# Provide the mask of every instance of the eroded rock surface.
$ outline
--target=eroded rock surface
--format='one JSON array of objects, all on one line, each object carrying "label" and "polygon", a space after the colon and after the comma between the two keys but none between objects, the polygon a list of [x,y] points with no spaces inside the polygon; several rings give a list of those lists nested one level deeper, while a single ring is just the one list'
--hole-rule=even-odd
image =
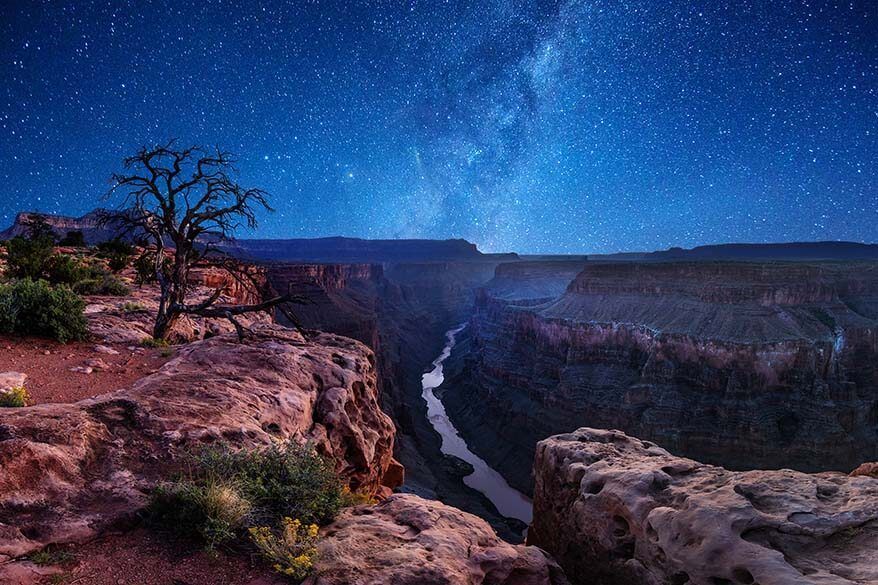
[{"label": "eroded rock surface", "polygon": [[304,583],[308,585],[429,585],[563,585],[568,583],[561,569],[540,549],[532,546],[512,545],[499,539],[484,520],[438,502],[406,494],[396,494],[376,506],[348,509],[332,524],[324,529],[315,574]]},{"label": "eroded rock surface", "polygon": [[878,478],[835,473],[807,474],[789,470],[735,472],[674,456],[654,444],[624,435],[621,431],[582,428],[572,433],[552,437],[538,443],[535,464],[534,522],[527,539],[553,555],[574,583],[657,585],[800,585],[804,584],[841,585],[878,583]]},{"label": "eroded rock surface", "polygon": [[391,420],[379,409],[373,353],[356,341],[322,332],[307,340],[295,332],[278,326],[259,326],[242,345],[230,334],[181,347],[177,356],[156,373],[136,382],[131,388],[70,404],[51,404],[0,410],[0,561],[29,553],[52,543],[83,541],[130,515],[145,503],[147,490],[172,469],[181,452],[201,444],[225,439],[235,446],[253,446],[288,438],[313,441],[318,449],[335,460],[339,471],[354,490],[379,491],[388,468],[398,480],[398,471],[392,464],[394,430]]}]

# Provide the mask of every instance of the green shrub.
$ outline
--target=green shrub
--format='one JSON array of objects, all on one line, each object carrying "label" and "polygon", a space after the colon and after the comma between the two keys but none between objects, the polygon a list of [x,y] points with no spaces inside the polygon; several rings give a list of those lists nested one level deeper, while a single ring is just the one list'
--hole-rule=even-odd
[{"label": "green shrub", "polygon": [[0,323],[0,332],[42,336],[56,339],[62,342],[85,339],[88,333],[87,322],[83,314],[85,303],[78,295],[65,286],[53,287],[44,280],[23,279],[8,285],[0,286],[0,309],[3,313]]},{"label": "green shrub", "polygon": [[154,491],[147,511],[149,520],[153,523],[170,528],[182,535],[200,539],[211,549],[234,538],[244,526],[251,509],[250,503],[240,495],[234,487],[213,478],[209,478],[201,482],[185,481],[161,485]]},{"label": "green shrub", "polygon": [[76,258],[70,255],[64,254],[56,254],[51,257],[47,267],[48,280],[54,284],[63,284],[72,285],[89,277],[90,273],[89,268]]},{"label": "green shrub", "polygon": [[8,392],[0,392],[0,407],[22,407],[27,406],[30,402],[30,397],[25,387],[23,386],[12,387]]},{"label": "green shrub", "polygon": [[110,269],[114,272],[119,272],[127,266],[134,251],[134,247],[127,242],[118,238],[115,238],[98,244],[97,248],[99,256],[107,259]]},{"label": "green shrub", "polygon": [[95,277],[89,278],[76,282],[73,286],[74,291],[82,295],[117,296],[127,296],[131,291],[119,278],[111,274],[105,274]]},{"label": "green shrub", "polygon": [[[273,563],[282,565],[284,574],[293,565],[283,560],[288,555],[281,550],[285,546],[294,559],[304,554],[289,543],[303,543],[299,528],[304,524],[309,539],[316,539],[317,525],[333,520],[342,505],[344,491],[332,465],[310,447],[289,442],[261,449],[234,451],[227,445],[209,447],[189,457],[185,475],[177,481],[164,484],[153,491],[146,518],[155,525],[166,527],[184,536],[197,538],[212,548],[237,536],[244,527],[257,527],[251,533],[251,539]],[[273,533],[273,529],[280,530],[280,537]],[[297,529],[289,533],[294,522]]]},{"label": "green shrub", "polygon": [[125,313],[129,313],[146,312],[147,310],[146,306],[141,303],[135,302],[126,302],[121,306],[121,310]]},{"label": "green shrub", "polygon": [[261,553],[272,565],[275,571],[296,580],[300,581],[307,577],[312,571],[317,558],[318,526],[314,524],[303,526],[300,521],[287,518],[283,518],[282,525],[278,534],[268,527],[251,527],[249,531],[251,539]]},{"label": "green shrub", "polygon": [[67,564],[77,559],[73,552],[67,549],[50,546],[28,556],[28,560],[39,566],[47,566]]},{"label": "green shrub", "polygon": [[333,465],[321,456],[310,446],[299,445],[293,440],[250,452],[245,450],[233,451],[227,446],[212,447],[203,451],[197,456],[197,467],[210,476],[232,478],[243,494],[254,506],[254,516],[266,522],[277,523],[281,518],[288,517],[297,519],[306,524],[324,524],[333,520],[343,505],[343,489]]},{"label": "green shrub", "polygon": [[[134,260],[133,265],[135,272],[135,283],[141,285],[155,282],[157,281],[155,269],[156,252],[150,250],[146,250]],[[162,265],[162,269],[165,276],[170,278],[171,262],[170,258],[165,258]]]},{"label": "green shrub", "polygon": [[49,268],[51,259],[53,255],[53,240],[48,237],[39,237],[34,239],[18,236],[6,242],[7,270],[7,275],[14,278],[26,278],[35,279],[45,276]]},{"label": "green shrub", "polygon": [[152,338],[146,338],[141,341],[141,346],[148,348],[167,348],[171,345],[166,339],[158,338],[160,339]]}]

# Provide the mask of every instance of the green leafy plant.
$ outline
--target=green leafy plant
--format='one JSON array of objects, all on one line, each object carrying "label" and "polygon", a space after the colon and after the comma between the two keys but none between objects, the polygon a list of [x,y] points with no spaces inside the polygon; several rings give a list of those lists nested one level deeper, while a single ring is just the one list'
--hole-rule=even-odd
[{"label": "green leafy plant", "polygon": [[97,245],[98,254],[103,258],[107,259],[110,269],[114,272],[118,272],[124,269],[128,264],[134,252],[134,247],[129,243],[118,238],[114,238]]},{"label": "green leafy plant", "polygon": [[44,276],[49,268],[53,252],[53,240],[45,237],[34,239],[17,236],[6,242],[7,275],[14,278],[25,278],[36,279]]},{"label": "green leafy plant", "polygon": [[44,280],[22,279],[11,284],[0,286],[0,312],[4,313],[0,319],[0,332],[47,337],[63,342],[86,339],[88,333],[87,322],[84,316],[85,302],[67,286],[53,287]]},{"label": "green leafy plant", "polygon": [[300,445],[293,440],[257,450],[251,451],[244,450],[234,451],[227,444],[206,449],[197,455],[197,466],[215,476],[233,478],[241,491],[253,505],[256,517],[265,521],[276,523],[280,518],[287,517],[295,518],[306,524],[324,524],[333,520],[343,505],[343,488],[332,464],[321,456],[309,445]]},{"label": "green leafy plant", "polygon": [[80,281],[90,277],[91,273],[88,267],[72,255],[64,254],[56,254],[51,257],[47,267],[48,280],[54,284],[64,284],[73,285]]},{"label": "green leafy plant", "polygon": [[152,522],[174,529],[177,533],[201,539],[209,549],[232,540],[243,527],[252,507],[233,485],[214,478],[208,478],[200,481],[188,480],[161,485],[153,492],[147,515]]},{"label": "green leafy plant", "polygon": [[89,296],[125,296],[130,294],[130,289],[118,278],[112,275],[108,274],[97,278],[92,278],[81,280],[74,284],[73,289],[79,294]]},{"label": "green leafy plant", "polygon": [[67,564],[75,560],[76,556],[68,549],[49,546],[35,553],[29,555],[28,560],[39,566],[47,566]]},{"label": "green leafy plant", "polygon": [[163,339],[150,338],[146,338],[141,341],[141,346],[148,348],[167,348],[171,345],[167,340]]},{"label": "green leafy plant", "polygon": [[317,559],[318,527],[315,523],[304,527],[299,520],[286,517],[282,520],[280,532],[276,532],[267,526],[251,527],[249,531],[251,539],[260,552],[272,565],[275,571],[296,580],[302,580],[311,573]]},{"label": "green leafy plant", "polygon": [[[151,250],[145,250],[133,261],[133,266],[135,273],[135,283],[139,285],[147,284],[156,282],[157,278],[155,266],[156,252]],[[163,272],[166,277],[170,277],[170,270],[171,262],[168,258],[164,258],[162,268]]]},{"label": "green leafy plant", "polygon": [[5,392],[0,392],[0,407],[26,407],[30,402],[30,397],[25,387],[23,386],[16,386]]},{"label": "green leafy plant", "polygon": [[344,491],[332,465],[309,447],[291,441],[260,449],[234,451],[227,445],[211,446],[188,456],[184,474],[177,480],[163,484],[153,492],[146,517],[154,526],[162,526],[186,537],[198,538],[210,549],[244,534],[243,528],[250,528],[251,540],[282,574],[297,578],[311,570],[316,552],[317,525],[333,520],[343,503]]}]

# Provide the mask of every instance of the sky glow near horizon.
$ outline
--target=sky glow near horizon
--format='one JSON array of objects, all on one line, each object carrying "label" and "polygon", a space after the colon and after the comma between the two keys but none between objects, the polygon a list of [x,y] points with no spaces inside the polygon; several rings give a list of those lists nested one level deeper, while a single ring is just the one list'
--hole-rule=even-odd
[{"label": "sky glow near horizon", "polygon": [[878,5],[874,2],[782,2],[568,1],[525,2],[197,2],[9,2],[0,7],[0,66],[4,81],[0,96],[0,221],[7,224],[22,209],[77,215],[96,207],[121,159],[141,146],[177,137],[181,143],[217,144],[238,154],[241,184],[267,189],[276,212],[262,217],[260,229],[241,237],[267,237],[466,238],[487,252],[578,253],[646,250],[715,243],[814,240],[877,241],[878,233]]}]

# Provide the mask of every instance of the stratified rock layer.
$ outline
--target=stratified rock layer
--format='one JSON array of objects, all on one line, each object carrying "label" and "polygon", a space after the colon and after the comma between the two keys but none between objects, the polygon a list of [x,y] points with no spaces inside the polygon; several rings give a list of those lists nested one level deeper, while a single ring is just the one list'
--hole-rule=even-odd
[{"label": "stratified rock layer", "polygon": [[878,459],[878,265],[874,263],[589,263],[558,300],[537,304],[482,295],[460,347],[469,355],[450,359],[444,400],[452,419],[476,452],[524,492],[532,488],[527,470],[537,440],[584,425],[621,430],[660,443],[673,452],[735,469],[789,467],[806,471],[854,469],[860,462]]},{"label": "stratified rock layer", "polygon": [[609,585],[805,585],[845,585],[878,583],[878,479],[831,472],[811,475],[789,470],[736,472],[673,456],[654,444],[629,437],[619,431],[584,428],[539,442],[535,459],[534,521],[527,540],[551,553],[574,583]]},{"label": "stratified rock layer", "polygon": [[51,543],[83,541],[142,507],[149,489],[173,468],[178,455],[200,444],[224,440],[235,446],[258,446],[276,439],[312,440],[318,450],[336,461],[337,469],[354,490],[379,491],[388,468],[399,479],[392,457],[394,430],[391,420],[379,409],[373,352],[354,340],[323,333],[307,340],[297,333],[277,326],[255,327],[245,343],[238,343],[234,336],[225,335],[186,346],[158,372],[140,380],[131,388],[70,404],[52,404],[0,410],[0,559],[23,555]]},{"label": "stratified rock layer", "polygon": [[307,585],[468,585],[563,585],[567,583],[562,570],[540,549],[532,546],[512,545],[499,539],[487,523],[479,518],[435,501],[425,500],[413,495],[396,494],[374,507],[361,507],[347,510],[332,524],[321,531],[323,538],[319,548],[319,561],[314,575],[306,581]]}]

